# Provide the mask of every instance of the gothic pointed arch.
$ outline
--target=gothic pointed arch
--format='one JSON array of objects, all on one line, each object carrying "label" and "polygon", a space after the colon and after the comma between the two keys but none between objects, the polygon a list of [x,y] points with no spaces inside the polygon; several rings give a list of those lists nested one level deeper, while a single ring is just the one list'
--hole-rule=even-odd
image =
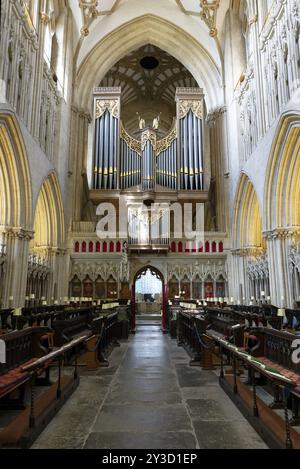
[{"label": "gothic pointed arch", "polygon": [[283,115],[279,122],[269,158],[266,174],[265,194],[264,195],[265,207],[264,224],[266,230],[271,230],[277,228],[291,228],[300,227],[300,127],[300,114],[297,112],[290,112]]},{"label": "gothic pointed arch", "polygon": [[150,14],[146,14],[122,25],[107,35],[95,45],[82,61],[78,69],[76,82],[77,96],[76,101],[79,108],[84,109],[91,108],[92,96],[92,90],[102,79],[109,70],[123,57],[132,51],[144,45],[152,44],[173,56],[187,68],[197,81],[199,86],[203,88],[206,96],[208,110],[212,109],[223,103],[221,71],[210,54],[204,47],[185,31],[169,21]]},{"label": "gothic pointed arch", "polygon": [[233,218],[233,245],[234,249],[259,249],[264,247],[261,210],[256,192],[252,183],[246,174],[242,173],[238,185],[235,198]]},{"label": "gothic pointed arch", "polygon": [[0,114],[0,225],[4,227],[16,227],[24,229],[31,229],[32,219],[32,199],[30,175],[27,155],[21,131],[16,118],[10,112]]},{"label": "gothic pointed arch", "polygon": [[35,235],[34,233],[33,248],[45,248],[49,247],[60,248],[64,245],[65,239],[65,234],[64,213],[61,192],[57,176],[55,172],[51,172],[44,181],[40,189],[35,209],[34,228]]}]

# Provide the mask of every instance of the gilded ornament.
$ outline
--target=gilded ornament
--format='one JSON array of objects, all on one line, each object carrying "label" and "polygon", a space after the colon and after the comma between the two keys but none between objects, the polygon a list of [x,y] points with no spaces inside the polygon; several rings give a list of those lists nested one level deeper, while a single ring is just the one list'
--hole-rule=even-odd
[{"label": "gilded ornament", "polygon": [[174,127],[168,135],[164,138],[158,141],[157,142],[156,150],[157,156],[162,152],[167,150],[171,145],[173,142],[177,137],[177,130],[175,125]]},{"label": "gilded ornament", "polygon": [[203,115],[203,113],[202,100],[179,100],[179,119],[183,118],[187,115],[190,110],[200,119],[202,119]]},{"label": "gilded ornament", "polygon": [[117,99],[111,100],[97,99],[96,102],[95,118],[97,119],[101,117],[105,112],[107,110],[110,112],[113,117],[118,118],[119,116],[119,100]]},{"label": "gilded ornament", "polygon": [[142,151],[141,148],[141,142],[140,142],[129,135],[126,131],[122,124],[121,123],[121,128],[120,135],[121,139],[123,139],[129,148],[137,153],[141,156]]}]

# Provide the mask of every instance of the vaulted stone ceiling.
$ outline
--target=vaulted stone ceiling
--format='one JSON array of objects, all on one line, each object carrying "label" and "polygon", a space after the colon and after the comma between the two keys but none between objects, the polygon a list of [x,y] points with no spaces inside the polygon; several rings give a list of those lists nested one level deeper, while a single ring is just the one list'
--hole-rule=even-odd
[{"label": "vaulted stone ceiling", "polygon": [[182,64],[169,54],[155,46],[149,44],[140,48],[124,57],[111,68],[99,85],[100,86],[120,86],[122,91],[121,117],[126,128],[131,135],[136,136],[139,134],[137,113],[146,120],[146,124],[151,124],[154,117],[160,115],[159,137],[169,131],[172,125],[173,119],[176,115],[175,92],[177,87],[196,87],[197,83],[191,74]]}]

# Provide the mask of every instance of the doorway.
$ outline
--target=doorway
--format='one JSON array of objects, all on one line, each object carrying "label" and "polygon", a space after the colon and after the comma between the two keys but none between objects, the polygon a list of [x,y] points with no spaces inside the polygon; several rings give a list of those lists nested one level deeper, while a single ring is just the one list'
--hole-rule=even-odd
[{"label": "doorway", "polygon": [[167,319],[167,287],[164,281],[164,278],[161,272],[153,266],[148,265],[138,270],[134,277],[132,292],[132,321],[131,328],[134,333],[136,329],[136,318],[140,316],[150,319],[159,316],[161,319],[162,332],[166,333]]}]

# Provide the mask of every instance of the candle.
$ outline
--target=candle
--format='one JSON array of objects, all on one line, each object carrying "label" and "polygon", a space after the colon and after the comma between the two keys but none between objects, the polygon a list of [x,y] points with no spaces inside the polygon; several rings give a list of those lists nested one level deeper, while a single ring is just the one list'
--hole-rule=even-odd
[{"label": "candle", "polygon": [[47,301],[43,300],[45,301],[42,301],[42,305],[45,306],[47,305]]},{"label": "candle", "polygon": [[254,300],[254,296],[251,296],[251,300]]},{"label": "candle", "polygon": [[232,296],[230,300],[233,304],[234,301],[234,298]]},{"label": "candle", "polygon": [[15,316],[21,316],[22,314],[22,309],[20,308],[15,308],[13,314]]},{"label": "candle", "polygon": [[270,296],[267,296],[267,300],[270,301],[271,297],[270,299]]},{"label": "candle", "polygon": [[249,304],[251,307],[253,304],[253,302],[251,300]]},{"label": "candle", "polygon": [[35,294],[30,294],[30,299],[35,299]]},{"label": "candle", "polygon": [[58,305],[58,300],[55,300],[54,303],[54,305]]},{"label": "candle", "polygon": [[285,315],[285,309],[281,308],[279,308],[277,312],[277,316],[280,317],[284,317]]},{"label": "candle", "polygon": [[265,291],[261,291],[261,295],[262,297],[265,296]]}]

